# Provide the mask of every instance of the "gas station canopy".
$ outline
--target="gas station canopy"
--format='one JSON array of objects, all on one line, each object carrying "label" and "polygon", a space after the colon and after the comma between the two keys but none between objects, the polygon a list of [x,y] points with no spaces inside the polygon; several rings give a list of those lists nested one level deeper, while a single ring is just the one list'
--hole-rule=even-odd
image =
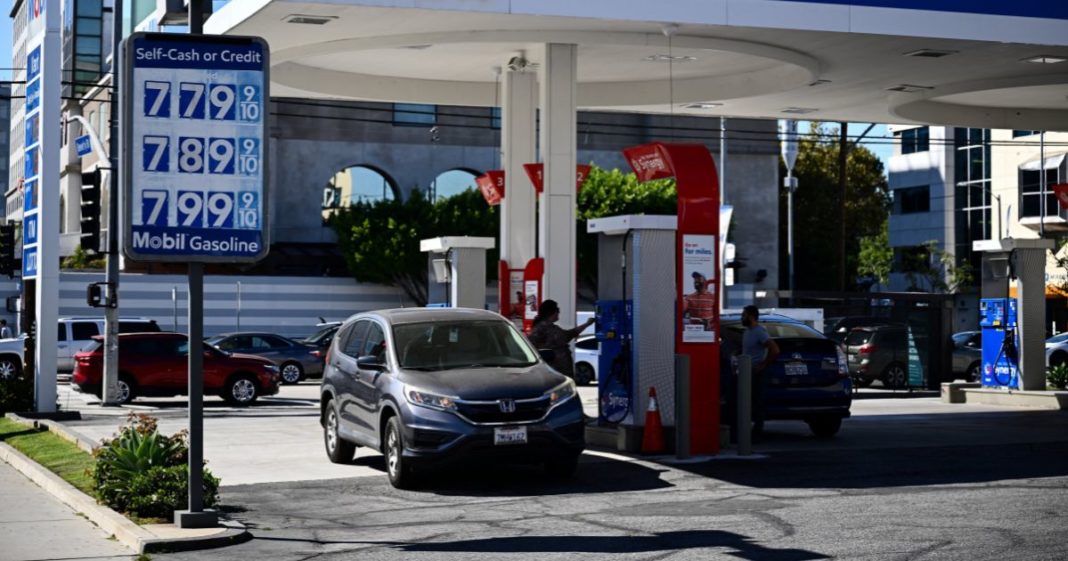
[{"label": "gas station canopy", "polygon": [[583,109],[818,120],[944,124],[994,128],[1068,130],[1068,8],[1057,2],[1027,1],[996,3],[869,0],[663,0],[659,2],[621,2],[617,0],[331,0],[244,0],[227,4],[208,21],[207,33],[263,36],[271,45],[273,92],[275,96],[489,106],[498,105],[498,70],[535,69],[542,64],[540,44],[577,44],[577,106]]}]

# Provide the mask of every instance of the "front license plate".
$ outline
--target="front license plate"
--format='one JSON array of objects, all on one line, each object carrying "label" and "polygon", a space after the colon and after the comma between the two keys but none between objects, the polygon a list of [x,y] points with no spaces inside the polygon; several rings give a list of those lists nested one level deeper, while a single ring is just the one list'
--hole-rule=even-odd
[{"label": "front license plate", "polygon": [[498,427],[494,429],[494,445],[525,444],[528,442],[527,427],[522,426],[516,427]]},{"label": "front license plate", "polygon": [[788,376],[804,376],[808,374],[808,369],[806,364],[802,362],[791,362],[785,364],[785,374]]}]

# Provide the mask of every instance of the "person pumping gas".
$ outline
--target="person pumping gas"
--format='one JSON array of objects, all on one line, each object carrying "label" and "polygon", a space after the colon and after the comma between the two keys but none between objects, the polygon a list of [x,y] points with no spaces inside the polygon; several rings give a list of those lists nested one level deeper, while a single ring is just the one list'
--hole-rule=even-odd
[{"label": "person pumping gas", "polygon": [[574,365],[570,347],[570,342],[576,338],[588,327],[594,323],[595,319],[591,318],[575,328],[566,330],[556,325],[559,320],[560,308],[554,300],[548,299],[541,303],[536,316],[533,321],[533,328],[529,336],[530,342],[539,350],[551,350],[553,355],[548,361],[550,366],[556,371],[574,379]]}]

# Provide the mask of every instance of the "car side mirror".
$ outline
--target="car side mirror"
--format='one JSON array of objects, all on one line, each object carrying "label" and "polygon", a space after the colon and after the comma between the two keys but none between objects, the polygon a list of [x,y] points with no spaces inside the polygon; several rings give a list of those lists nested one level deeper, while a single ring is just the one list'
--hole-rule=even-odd
[{"label": "car side mirror", "polygon": [[555,358],[556,354],[554,350],[548,349],[539,349],[538,353],[542,360],[548,362],[552,362]]},{"label": "car side mirror", "polygon": [[386,366],[379,357],[372,355],[357,358],[357,367],[362,370],[379,371],[385,371]]}]

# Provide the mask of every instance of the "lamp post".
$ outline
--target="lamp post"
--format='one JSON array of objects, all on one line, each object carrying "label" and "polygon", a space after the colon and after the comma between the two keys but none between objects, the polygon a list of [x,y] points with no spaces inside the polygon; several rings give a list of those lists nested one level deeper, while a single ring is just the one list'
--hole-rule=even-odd
[{"label": "lamp post", "polygon": [[795,288],[794,247],[793,224],[793,195],[797,188],[798,184],[797,178],[792,175],[792,171],[796,162],[798,151],[798,140],[797,121],[789,120],[784,122],[784,129],[782,143],[782,154],[787,170],[787,175],[784,179],[784,186],[787,191],[787,223],[788,285],[791,295],[791,303],[793,300],[793,292]]}]

